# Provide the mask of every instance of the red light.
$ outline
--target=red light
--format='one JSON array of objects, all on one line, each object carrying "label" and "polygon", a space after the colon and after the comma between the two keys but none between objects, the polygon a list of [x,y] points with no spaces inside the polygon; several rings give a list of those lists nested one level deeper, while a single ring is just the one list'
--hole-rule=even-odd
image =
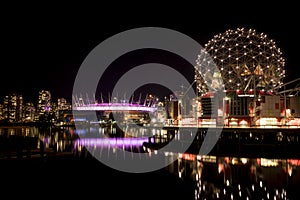
[{"label": "red light", "polygon": [[300,160],[296,159],[288,159],[289,164],[297,166],[300,166]]},{"label": "red light", "polygon": [[183,154],[182,158],[186,160],[188,160],[192,161],[196,159],[196,156],[193,154]]}]

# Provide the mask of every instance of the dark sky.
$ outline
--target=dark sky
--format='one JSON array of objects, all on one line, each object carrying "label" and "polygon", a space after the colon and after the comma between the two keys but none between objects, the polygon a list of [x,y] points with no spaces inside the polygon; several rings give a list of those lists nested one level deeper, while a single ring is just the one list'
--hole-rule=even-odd
[{"label": "dark sky", "polygon": [[[112,10],[103,13],[104,7],[92,14],[78,10],[69,13],[67,9],[55,10],[34,9],[30,10],[12,10],[4,14],[1,20],[1,53],[0,102],[2,102],[3,96],[10,93],[18,93],[23,95],[26,101],[36,101],[39,89],[51,90],[53,98],[64,97],[71,101],[73,83],[80,65],[91,50],[104,40],[120,32],[133,28],[151,26],[170,28],[181,32],[191,37],[203,45],[216,34],[221,33],[230,28],[234,29],[238,27],[254,28],[259,32],[263,32],[276,41],[278,47],[280,47],[286,60],[287,80],[291,80],[300,77],[300,70],[298,64],[298,48],[300,44],[298,28],[300,20],[299,13],[295,10],[293,5],[287,6],[277,5],[276,8],[266,6],[252,5],[251,8],[244,6],[240,8],[222,9],[222,5],[219,9],[208,8],[203,6],[198,9],[177,11],[171,13],[159,12],[152,10],[147,12],[134,10],[126,10],[116,15],[117,10]],[[128,55],[115,62],[124,66],[124,73],[129,68],[144,62],[156,61],[171,65],[176,68],[185,64],[183,60],[171,56],[166,60],[158,51],[151,51],[149,55],[145,52],[138,52],[134,55]],[[188,78],[193,78],[191,65],[184,69]]]}]

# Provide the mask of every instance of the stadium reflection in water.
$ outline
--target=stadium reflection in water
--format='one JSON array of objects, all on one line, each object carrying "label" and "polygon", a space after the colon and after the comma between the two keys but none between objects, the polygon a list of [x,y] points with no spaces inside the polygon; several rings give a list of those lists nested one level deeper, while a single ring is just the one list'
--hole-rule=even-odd
[{"label": "stadium reflection in water", "polygon": [[[188,129],[178,130],[174,129],[136,128],[129,131],[124,138],[115,137],[118,131],[114,129],[110,131],[100,128],[97,137],[96,129],[81,130],[82,137],[78,138],[74,143],[76,151],[75,155],[79,156],[86,153],[83,147],[88,146],[97,149],[101,148],[109,149],[110,153],[104,155],[110,155],[115,158],[117,153],[116,149],[121,149],[125,151],[133,151],[144,154],[150,158],[155,158],[160,151],[156,151],[172,141],[178,144],[194,138],[193,142],[189,149],[183,152],[171,146],[168,151],[163,152],[166,163],[171,163],[167,160],[177,160],[166,166],[167,171],[172,173],[184,181],[191,183],[194,187],[195,199],[287,199],[296,193],[300,183],[300,156],[291,152],[295,150],[298,143],[300,134],[290,132],[292,135],[280,132],[268,130],[263,135],[243,129],[242,133],[237,130],[223,131],[215,147],[209,155],[199,155],[199,149],[207,131],[207,129],[198,130],[195,135]],[[101,137],[102,133],[108,137]],[[117,155],[122,157],[123,154]]]},{"label": "stadium reflection in water", "polygon": [[[209,155],[199,155],[199,149],[208,129],[200,129],[194,134],[188,129],[166,129],[137,127],[127,127],[123,134],[117,128],[103,128],[95,126],[96,127],[85,127],[81,129],[70,127],[65,129],[61,128],[50,128],[42,129],[33,127],[25,128],[0,128],[1,141],[4,138],[13,138],[17,136],[35,138],[36,149],[41,148],[41,143],[47,149],[51,149],[57,152],[71,152],[74,158],[90,158],[91,154],[86,149],[87,146],[91,146],[96,149],[102,149],[109,152],[109,155],[115,158],[117,154],[123,151],[128,151],[134,153],[140,153],[149,158],[155,158],[159,153],[163,154],[166,164],[170,160],[176,160],[165,167],[166,173],[170,172],[183,181],[192,185],[195,199],[289,199],[297,194],[300,183],[300,158],[299,151],[295,153],[296,147],[299,143],[299,132],[294,132],[292,136],[282,132],[283,136],[277,133],[272,134],[271,130],[267,131],[262,135],[243,129],[243,131],[235,130],[236,131],[224,129],[217,143]],[[191,140],[191,138],[194,138],[190,147],[184,153],[177,149],[178,144]],[[171,141],[175,143],[176,148],[169,147],[167,151],[162,152],[156,151]],[[124,154],[120,153],[119,158]]]}]

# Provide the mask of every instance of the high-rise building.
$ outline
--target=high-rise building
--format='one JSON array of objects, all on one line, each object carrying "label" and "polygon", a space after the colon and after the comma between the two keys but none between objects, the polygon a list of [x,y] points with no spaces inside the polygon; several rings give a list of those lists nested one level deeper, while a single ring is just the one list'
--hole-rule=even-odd
[{"label": "high-rise building", "polygon": [[68,101],[64,98],[59,98],[58,100],[58,104],[56,105],[58,105],[57,109],[60,110],[71,110],[71,104],[67,102]]},{"label": "high-rise building", "polygon": [[27,103],[24,105],[23,112],[23,121],[28,122],[33,122],[35,118],[36,112],[36,111],[35,107],[33,103]]},{"label": "high-rise building", "polygon": [[0,120],[3,120],[3,104],[0,104]]},{"label": "high-rise building", "polygon": [[12,94],[5,96],[4,100],[3,111],[3,118],[9,122],[20,122],[22,119],[23,103],[23,99],[22,95]]},{"label": "high-rise building", "polygon": [[70,121],[72,117],[72,107],[70,103],[64,98],[59,98],[57,103],[57,107],[56,116],[59,122],[70,122]]},{"label": "high-rise building", "polygon": [[51,110],[51,95],[50,91],[42,90],[40,92],[39,90],[39,95],[38,99],[37,110],[38,114],[36,120],[37,120],[41,117],[43,117],[49,114]]}]

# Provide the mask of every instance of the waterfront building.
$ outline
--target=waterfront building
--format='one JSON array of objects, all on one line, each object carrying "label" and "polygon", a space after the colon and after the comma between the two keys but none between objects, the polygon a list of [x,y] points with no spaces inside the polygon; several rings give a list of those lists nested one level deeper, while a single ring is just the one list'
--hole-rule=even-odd
[{"label": "waterfront building", "polygon": [[14,94],[9,94],[4,97],[4,101],[3,108],[2,113],[3,111],[3,118],[8,122],[20,122],[22,119],[23,103],[23,99],[22,95]]},{"label": "waterfront building", "polygon": [[72,108],[70,103],[68,102],[67,101],[65,98],[59,98],[57,101],[57,109],[60,110],[71,110],[71,108]]},{"label": "waterfront building", "polygon": [[33,103],[27,103],[24,105],[23,112],[23,117],[22,121],[27,122],[33,122],[35,118],[36,113],[36,109]]},{"label": "waterfront building", "polygon": [[[233,126],[279,125],[288,125],[292,119],[294,124],[300,125],[299,114],[300,106],[299,97],[295,95],[287,95],[286,85],[289,84],[283,82],[285,75],[285,60],[282,56],[282,52],[273,39],[269,39],[266,34],[257,32],[253,29],[238,28],[235,30],[228,30],[215,36],[205,44],[205,48],[201,50],[196,61],[195,72],[196,91],[198,95],[199,104],[196,108],[200,114],[198,118],[200,124],[215,124],[219,122],[224,125]],[[221,94],[222,99],[215,97]],[[299,89],[290,91],[299,91]]]},{"label": "waterfront building", "polygon": [[0,122],[3,118],[3,104],[0,104]]},{"label": "waterfront building", "polygon": [[51,109],[51,95],[50,91],[45,90],[41,90],[40,89],[38,98],[37,109],[38,115],[36,116],[36,120],[38,120],[42,117],[44,117],[48,115]]}]

